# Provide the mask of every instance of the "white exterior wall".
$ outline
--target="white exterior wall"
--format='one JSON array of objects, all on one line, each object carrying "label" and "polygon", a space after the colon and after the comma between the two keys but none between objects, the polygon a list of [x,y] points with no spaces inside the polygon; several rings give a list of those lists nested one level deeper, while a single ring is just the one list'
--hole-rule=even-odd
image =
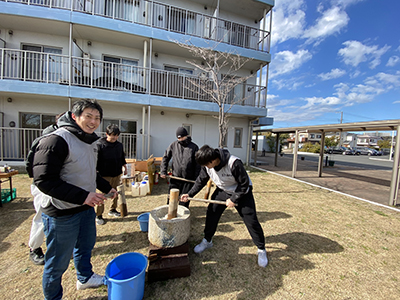
[{"label": "white exterior wall", "polygon": [[[21,127],[19,117],[21,113],[30,113],[50,115],[56,115],[69,109],[69,96],[73,102],[80,98],[96,98],[103,108],[105,119],[136,121],[138,138],[141,139],[140,131],[150,135],[150,149],[147,149],[149,142],[145,142],[145,153],[161,156],[170,143],[176,139],[175,132],[177,127],[187,124],[191,124],[193,141],[200,147],[205,144],[217,148],[219,139],[218,120],[211,115],[217,115],[217,104],[185,100],[156,95],[133,93],[125,91],[112,91],[98,88],[82,87],[75,85],[68,86],[68,74],[63,73],[60,79],[61,84],[30,81],[23,82],[23,78],[5,81],[0,96],[0,108],[3,113],[3,123],[7,128],[12,120],[17,128]],[[194,70],[194,76],[198,72],[186,60],[193,60],[188,53],[182,55],[186,50],[173,51],[178,47],[171,41],[163,40],[158,29],[152,29],[155,33],[153,37],[146,27],[145,32],[150,33],[148,38],[136,34],[135,30],[123,32],[122,26],[133,27],[138,25],[111,20],[104,17],[104,23],[110,25],[102,27],[101,16],[84,15],[77,12],[71,12],[76,22],[73,26],[73,37],[77,45],[72,42],[72,56],[82,57],[82,52],[89,53],[91,59],[102,61],[105,56],[125,58],[138,61],[138,66],[143,68],[144,56],[144,41],[148,41],[147,49],[150,53],[151,45],[150,36],[154,42],[151,57],[147,57],[147,64],[151,62],[154,69],[164,70],[165,65]],[[22,7],[28,12],[30,8],[37,13],[37,18],[22,18],[32,32],[24,31],[27,27],[3,28],[11,25],[4,21],[0,30],[0,36],[6,43],[6,50],[21,49],[23,44],[59,48],[64,56],[69,56],[70,36],[70,24],[65,16],[66,11],[44,8],[43,12],[49,10],[56,15],[54,19],[48,21],[43,15],[43,20],[38,10],[43,8],[33,6]],[[260,113],[242,108],[229,121],[227,141],[227,148],[233,154],[245,161],[248,148],[249,119],[260,117]],[[215,8],[191,1],[177,0],[169,0],[160,2],[210,16],[215,16]],[[258,28],[253,19],[226,12],[220,10],[219,17],[230,22],[236,22]],[[252,67],[245,68],[237,72],[238,77],[248,77],[253,70],[254,77],[248,79],[247,83],[257,84],[256,74],[258,66],[254,62]],[[242,142],[239,148],[233,148],[235,128],[242,128]],[[150,108],[150,131],[148,127],[148,113],[143,119],[143,108],[147,109],[149,104],[155,105]],[[62,72],[68,72],[68,61],[66,58],[64,65]],[[54,24],[54,29],[45,30],[46,24]],[[87,17],[88,23],[81,21],[82,16]],[[229,45],[225,44],[226,51],[230,51]],[[8,33],[9,28],[13,30],[13,34]],[[7,102],[8,97],[12,98],[12,102]],[[88,46],[88,39],[93,43]],[[159,57],[153,56],[156,51]],[[97,131],[103,130],[101,125]],[[190,36],[180,35],[189,39]],[[164,110],[164,116],[159,113]],[[93,40],[91,35],[93,29]]]},{"label": "white exterior wall", "polygon": [[[158,156],[162,156],[170,143],[176,139],[176,129],[184,124],[190,124],[192,128],[192,140],[200,147],[206,144],[212,147],[218,147],[219,134],[218,127],[218,120],[210,115],[190,115],[188,119],[185,113],[183,112],[164,111],[164,115],[161,115],[161,110],[151,110],[151,140],[150,153],[157,157]],[[247,128],[248,124],[247,119],[232,118],[229,123],[228,136],[227,140],[228,144],[226,148],[233,154],[239,157],[245,162],[248,133]],[[234,138],[234,128],[243,128],[242,144],[241,148],[233,148]]]}]

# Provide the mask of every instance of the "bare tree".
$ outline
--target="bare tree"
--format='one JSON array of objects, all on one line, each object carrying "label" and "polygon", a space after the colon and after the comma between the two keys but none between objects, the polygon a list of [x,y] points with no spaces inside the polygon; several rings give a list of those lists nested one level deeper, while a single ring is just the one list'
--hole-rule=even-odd
[{"label": "bare tree", "polygon": [[219,136],[219,147],[223,147],[227,133],[230,114],[229,113],[233,106],[243,104],[248,97],[235,94],[235,87],[242,85],[250,78],[255,75],[243,76],[237,76],[239,70],[243,68],[245,64],[252,60],[251,58],[242,58],[239,54],[232,52],[224,52],[216,50],[218,43],[213,46],[208,48],[195,46],[189,41],[182,42],[174,41],[180,46],[188,50],[193,55],[195,59],[187,62],[193,66],[199,71],[199,80],[192,78],[188,79],[185,88],[191,91],[200,93],[210,101],[215,102],[219,108],[218,120]]}]

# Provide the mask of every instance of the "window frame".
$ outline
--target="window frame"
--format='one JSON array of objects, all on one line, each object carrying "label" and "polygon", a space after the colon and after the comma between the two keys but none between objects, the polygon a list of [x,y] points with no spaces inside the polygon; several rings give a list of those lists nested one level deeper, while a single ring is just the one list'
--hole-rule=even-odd
[{"label": "window frame", "polygon": [[[243,128],[241,127],[235,127],[234,130],[234,135],[233,148],[242,148],[243,136]],[[239,130],[239,144],[236,143],[237,137],[237,130]]]}]

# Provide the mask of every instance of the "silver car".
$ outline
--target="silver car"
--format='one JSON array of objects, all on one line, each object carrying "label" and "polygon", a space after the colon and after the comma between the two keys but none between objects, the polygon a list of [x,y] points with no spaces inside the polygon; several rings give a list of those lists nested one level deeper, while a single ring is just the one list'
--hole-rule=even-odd
[{"label": "silver car", "polygon": [[360,155],[376,156],[378,155],[378,151],[375,151],[377,150],[366,147],[355,147],[355,154],[358,155],[362,154]]}]

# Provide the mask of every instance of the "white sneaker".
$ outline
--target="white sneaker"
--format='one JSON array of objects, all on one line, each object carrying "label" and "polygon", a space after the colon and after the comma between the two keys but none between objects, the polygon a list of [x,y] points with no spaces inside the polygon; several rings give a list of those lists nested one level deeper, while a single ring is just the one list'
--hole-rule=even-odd
[{"label": "white sneaker", "polygon": [[97,225],[104,225],[105,223],[105,221],[102,216],[98,216],[97,215],[96,220]]},{"label": "white sneaker", "polygon": [[268,261],[267,254],[265,249],[261,250],[262,249],[258,249],[258,265],[261,267],[266,267],[268,265]]},{"label": "white sneaker", "polygon": [[83,290],[89,288],[96,288],[105,284],[104,276],[99,275],[95,273],[93,273],[93,274],[90,278],[86,283],[81,283],[78,279],[76,284],[77,290]]},{"label": "white sneaker", "polygon": [[212,247],[213,245],[212,241],[208,242],[204,237],[201,242],[201,243],[196,246],[195,245],[194,252],[196,253],[200,253],[207,249]]}]

